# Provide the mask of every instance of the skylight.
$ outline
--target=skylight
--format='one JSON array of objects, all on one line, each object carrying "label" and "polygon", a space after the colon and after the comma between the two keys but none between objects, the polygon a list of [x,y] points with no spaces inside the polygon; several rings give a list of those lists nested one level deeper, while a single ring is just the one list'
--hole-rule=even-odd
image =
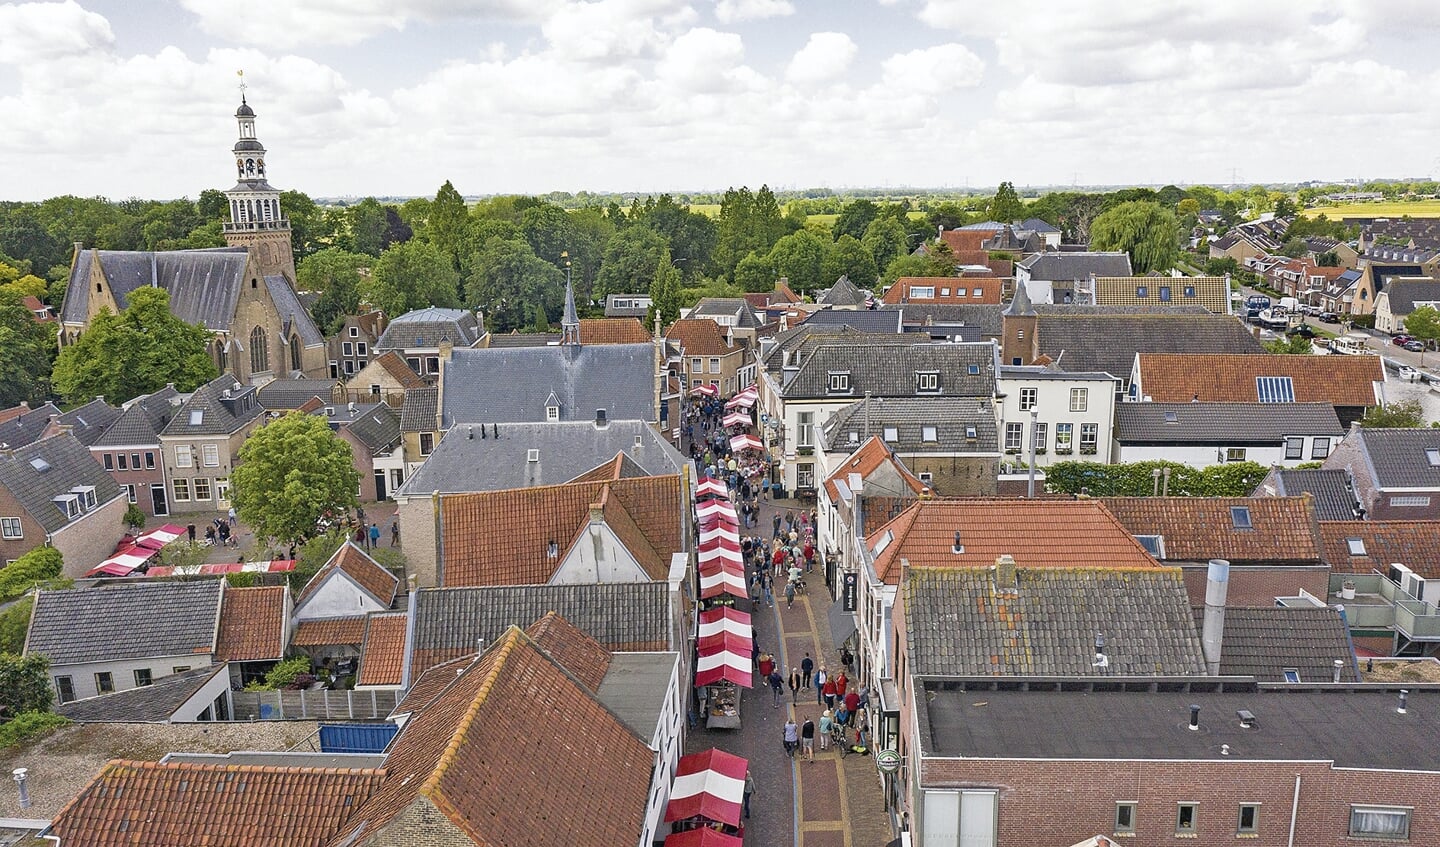
[{"label": "skylight", "polygon": [[1359,537],[1347,537],[1346,542],[1349,554],[1352,556],[1363,556],[1367,555],[1364,539]]},{"label": "skylight", "polygon": [[1250,510],[1248,506],[1231,506],[1230,511],[1233,527],[1237,529],[1253,529]]},{"label": "skylight", "polygon": [[1136,535],[1136,539],[1155,559],[1164,559],[1163,535]]},{"label": "skylight", "polygon": [[1291,403],[1295,402],[1293,383],[1291,377],[1283,377],[1264,376],[1256,378],[1258,401],[1262,403]]},{"label": "skylight", "polygon": [[202,409],[192,409],[189,414],[189,426],[198,426],[203,422],[204,410]]},{"label": "skylight", "polygon": [[1440,466],[1440,449],[1432,448],[1427,448],[1425,451],[1427,461],[1429,465],[1433,467]]},{"label": "skylight", "polygon": [[1178,423],[1178,415],[1174,410],[1164,412],[1164,418],[1166,423]]},{"label": "skylight", "polygon": [[38,457],[30,459],[30,465],[38,472],[43,473],[49,470],[51,466],[49,464],[45,459]]}]

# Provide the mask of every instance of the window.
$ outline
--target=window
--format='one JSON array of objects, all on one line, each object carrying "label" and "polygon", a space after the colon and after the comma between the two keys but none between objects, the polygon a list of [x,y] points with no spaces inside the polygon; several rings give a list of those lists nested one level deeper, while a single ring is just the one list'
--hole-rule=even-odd
[{"label": "window", "polygon": [[76,699],[72,678],[67,675],[54,677],[54,681],[59,701],[62,703],[70,702]]},{"label": "window", "polygon": [[1041,422],[1035,424],[1034,447],[1037,453],[1044,453],[1047,445],[1048,429],[1048,424]]},{"label": "window", "polygon": [[1092,423],[1081,423],[1080,440],[1080,453],[1083,455],[1096,455],[1098,446],[1098,424]]},{"label": "window", "polygon": [[1231,506],[1230,510],[1232,526],[1237,529],[1253,529],[1250,510],[1248,506]]},{"label": "window", "polygon": [[1288,377],[1256,377],[1258,401],[1262,403],[1290,403],[1295,402],[1292,378]]},{"label": "window", "polygon": [[1298,460],[1303,458],[1304,448],[1304,437],[1287,437],[1285,445],[1285,458],[1288,460]]},{"label": "window", "polygon": [[[943,287],[940,290],[941,297],[949,297],[951,294],[951,289]],[[965,296],[965,289],[958,289],[958,296],[962,297]]]},{"label": "window", "polygon": [[933,474],[930,472],[922,471],[917,474],[919,480],[923,483],[928,485],[933,481]]},{"label": "window", "polygon": [[1432,448],[1427,448],[1425,451],[1427,461],[1430,466],[1440,466],[1440,449]]},{"label": "window", "polygon": [[354,347],[352,343],[348,341],[342,343],[342,355],[347,357],[354,355]]},{"label": "window", "polygon": [[1282,671],[1282,675],[1285,682],[1290,683],[1297,683],[1302,682],[1298,668],[1284,668]]},{"label": "window", "polygon": [[192,466],[193,462],[192,449],[190,445],[177,445],[175,448],[175,463],[178,468],[188,468]]},{"label": "window", "polygon": [[367,342],[362,341],[357,343],[356,348],[357,355],[362,356],[368,356],[368,346]]},{"label": "window", "polygon": [[1195,833],[1197,826],[1198,805],[1193,803],[1178,803],[1177,808],[1177,814],[1175,830],[1177,834],[1184,834]]},{"label": "window", "polygon": [[173,493],[173,499],[178,502],[188,502],[190,499],[189,486],[189,480],[182,478],[177,478],[172,481]]},{"label": "window", "polygon": [[433,450],[433,442],[434,438],[433,433],[425,432],[419,434],[419,447],[421,456],[428,456]]},{"label": "window", "polygon": [[814,445],[814,412],[799,412],[797,415],[797,446],[804,447],[808,447]]},{"label": "window", "polygon": [[1426,507],[1430,505],[1430,497],[1422,495],[1401,495],[1389,497],[1389,505],[1393,507]]},{"label": "window", "polygon": [[1070,391],[1070,412],[1084,412],[1088,410],[1088,388],[1072,388]]},{"label": "window", "polygon": [[1148,297],[1148,290],[1147,286],[1136,286],[1136,298],[1144,298]]},{"label": "window", "polygon": [[136,490],[135,486],[132,484],[121,485],[122,490],[126,493],[127,497],[129,503],[133,504],[137,503]]},{"label": "window", "polygon": [[1346,542],[1349,554],[1352,556],[1366,556],[1366,547],[1363,539],[1358,537],[1347,537]]},{"label": "window", "polygon": [[79,498],[72,494],[67,494],[52,499],[56,505],[67,518],[74,518],[79,516],[80,512]]},{"label": "window", "polygon": [[932,286],[912,286],[910,289],[910,297],[913,299],[934,299],[935,295],[935,288]]},{"label": "window", "polygon": [[980,365],[973,363],[967,366],[967,373],[971,375],[976,375],[980,373]]},{"label": "window", "polygon": [[1023,424],[1019,423],[1007,423],[1005,430],[1005,449],[1010,452],[1017,452],[1021,449],[1023,438]]},{"label": "window", "polygon": [[409,367],[418,374],[420,373],[421,363],[419,357],[407,357],[406,362]]},{"label": "window", "polygon": [[425,361],[427,370],[426,373],[431,375],[438,374],[440,370],[439,359],[438,357],[427,357]]},{"label": "window", "polygon": [[983,288],[976,287],[972,289],[972,296],[977,297],[983,296]]},{"label": "window", "polygon": [[1350,837],[1363,837],[1399,840],[1408,840],[1411,809],[1398,807],[1360,806],[1351,806],[1349,832]]},{"label": "window", "polygon": [[218,448],[217,444],[204,444],[202,447],[202,462],[205,467],[219,467]]},{"label": "window", "polygon": [[211,500],[211,480],[204,478],[197,478],[193,480],[193,498],[197,501],[207,501]]},{"label": "window", "polygon": [[1136,540],[1156,559],[1165,559],[1163,535],[1136,535]]},{"label": "window", "polygon": [[1246,459],[1246,448],[1227,448],[1225,452],[1225,462],[1244,462]]},{"label": "window", "polygon": [[1114,829],[1115,834],[1134,834],[1135,828],[1136,802],[1116,802]]},{"label": "window", "polygon": [[1182,294],[1183,298],[1194,298],[1196,295],[1196,290],[1194,285],[1187,285],[1183,287]]},{"label": "window", "polygon": [[0,519],[0,537],[7,539],[19,539],[23,537],[23,531],[20,517],[4,517]]},{"label": "window", "polygon": [[915,375],[916,392],[937,392],[940,386],[938,372],[917,372]]},{"label": "window", "polygon": [[1037,403],[1038,388],[1021,388],[1019,400],[1019,411],[1028,411],[1036,407]]},{"label": "window", "polygon": [[355,364],[353,360],[344,360],[344,371],[347,376],[355,374]]},{"label": "window", "polygon": [[[102,463],[106,471],[112,471],[115,469],[114,460],[111,454],[107,453],[103,455]],[[123,454],[121,454],[122,458]]]},{"label": "window", "polygon": [[1056,437],[1055,448],[1057,454],[1070,454],[1073,450],[1073,424],[1067,423],[1057,423],[1056,428]]},{"label": "window", "polygon": [[1159,287],[1159,299],[1163,302],[1169,302],[1171,299],[1171,287],[1167,285],[1163,285]]},{"label": "window", "polygon": [[145,469],[155,469],[155,458],[153,452],[145,452]]},{"label": "window", "polygon": [[721,372],[720,365],[720,359],[717,357],[710,357],[708,363],[708,372],[712,374],[717,374]]},{"label": "window", "polygon": [[814,463],[798,463],[796,467],[797,474],[796,479],[797,488],[809,488],[814,487]]},{"label": "window", "polygon": [[883,430],[883,437],[886,442],[898,442],[898,428],[894,427],[885,427]]},{"label": "window", "polygon": [[703,360],[699,358],[691,358],[691,366],[690,370],[692,374],[699,373],[703,373]]},{"label": "window", "polygon": [[[973,425],[967,425],[965,429],[965,436],[967,440],[976,440],[978,437],[978,428]],[[935,436],[934,428],[925,428],[929,433],[926,440],[934,441],[938,440]]]},{"label": "window", "polygon": [[119,470],[129,470],[128,460],[126,454],[121,453],[116,455],[116,459]]},{"label": "window", "polygon": [[546,418],[547,422],[557,422],[559,419],[559,406],[546,406]]},{"label": "window", "polygon": [[137,452],[130,454],[130,465],[132,469],[137,470],[141,469],[141,463],[140,454]]},{"label": "window", "polygon": [[145,687],[152,684],[152,677],[150,669],[142,669],[134,670],[134,678],[136,687]]},{"label": "window", "polygon": [[214,496],[217,501],[229,501],[229,483],[228,479],[216,479],[214,482]]},{"label": "window", "polygon": [[269,370],[268,351],[268,345],[264,330],[256,325],[250,334],[250,356],[252,372],[263,372]]},{"label": "window", "polygon": [[1258,834],[1258,816],[1260,809],[1260,804],[1241,804],[1238,811],[1237,834]]},{"label": "window", "polygon": [[348,329],[348,333],[351,338],[355,338],[359,336],[359,332],[358,327],[354,326],[350,326]]},{"label": "window", "polygon": [[104,694],[115,692],[112,674],[109,672],[100,672],[95,674],[95,680],[97,693]]},{"label": "window", "polygon": [[1327,457],[1329,452],[1330,441],[1329,437],[1317,437],[1313,440],[1311,455],[1311,459],[1323,459]]},{"label": "window", "polygon": [[830,372],[828,375],[828,393],[847,393],[851,391],[850,378],[850,373],[846,371],[844,372]]}]

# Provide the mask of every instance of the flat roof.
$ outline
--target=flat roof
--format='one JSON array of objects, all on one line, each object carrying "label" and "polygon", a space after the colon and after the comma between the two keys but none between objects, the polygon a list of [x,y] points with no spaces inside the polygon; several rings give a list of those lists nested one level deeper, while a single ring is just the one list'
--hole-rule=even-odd
[{"label": "flat roof", "polygon": [[[1440,771],[1440,752],[1433,742],[1440,737],[1440,686],[1410,686],[1406,715],[1397,714],[1399,686],[1280,687],[1258,686],[1246,691],[1218,685],[1215,690],[1151,691],[1043,690],[984,690],[990,682],[923,679],[926,706],[920,720],[921,746],[927,756],[1016,759],[1198,760],[1334,761],[1335,766],[1392,770]],[[1200,730],[1188,730],[1190,704],[1200,706]],[[1256,717],[1253,728],[1241,727],[1237,710],[1247,710]]]},{"label": "flat roof", "polygon": [[611,663],[596,693],[598,700],[613,712],[647,744],[652,740],[669,690],[669,683],[679,657],[676,652],[651,652],[631,653],[617,652],[612,655]]}]

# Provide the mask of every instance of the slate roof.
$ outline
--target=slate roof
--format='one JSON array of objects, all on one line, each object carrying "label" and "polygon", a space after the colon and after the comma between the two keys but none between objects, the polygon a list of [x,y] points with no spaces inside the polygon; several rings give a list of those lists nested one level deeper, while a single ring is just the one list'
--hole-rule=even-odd
[{"label": "slate roof", "polygon": [[[1429,489],[1440,488],[1440,458],[1435,462],[1430,461],[1428,451],[1440,450],[1440,430],[1429,428],[1361,428],[1359,434],[1368,464],[1373,470],[1376,484],[1383,489],[1397,489],[1406,488]],[[1379,358],[1375,357],[1350,357],[1355,358]]]},{"label": "slate roof", "polygon": [[179,407],[180,395],[173,385],[167,385],[164,389],[135,399],[91,446],[97,448],[106,447],[158,446],[160,432]]},{"label": "slate roof", "polygon": [[[88,516],[101,507],[122,495],[118,485],[89,452],[73,435],[65,434],[44,439],[8,452],[0,452],[0,488],[9,492],[14,501],[42,526],[47,533],[53,533]],[[94,486],[96,507],[84,509],[73,519],[54,502],[53,498],[71,493],[75,487]]]},{"label": "slate roof", "polygon": [[752,306],[743,298],[724,298],[708,297],[700,300],[686,317],[694,318],[728,316],[736,317],[735,327],[749,329],[758,328],[762,322]]},{"label": "slate roof", "polygon": [[319,397],[323,403],[334,403],[345,398],[344,383],[339,380],[302,378],[300,379],[276,379],[258,388],[257,393],[258,402],[267,410],[290,410],[297,409],[313,397]]},{"label": "slate roof", "polygon": [[[170,420],[161,432],[161,436],[193,436],[226,435],[236,432],[265,412],[259,401],[246,402],[245,394],[256,390],[251,386],[242,386],[231,374],[227,373],[196,389]],[[196,412],[200,412],[199,423],[191,424]],[[227,403],[223,395],[230,391],[231,401]],[[232,408],[239,410],[237,414]]]},{"label": "slate roof", "polygon": [[351,433],[375,455],[387,452],[400,442],[403,435],[398,414],[383,403],[374,406],[346,425]]},{"label": "slate roof", "polygon": [[[665,580],[672,555],[682,549],[682,496],[679,476],[669,475],[474,493],[451,495],[441,501],[442,582],[448,586],[548,583],[573,546],[581,542],[590,523],[592,504],[600,504],[605,522],[652,580]],[[547,550],[552,540],[557,546],[557,556],[551,557]]]},{"label": "slate roof", "polygon": [[[917,395],[917,372],[939,372],[939,396],[992,397],[995,389],[997,347],[991,342],[947,344],[911,343],[855,344],[821,344],[805,357],[793,379],[785,384],[783,392],[787,398],[820,397],[844,397],[848,395],[829,392],[829,373],[849,372],[850,396],[861,397],[868,391],[875,397],[904,397]],[[976,373],[970,373],[970,366],[976,367]]]},{"label": "slate roof", "polygon": [[867,333],[901,333],[903,323],[903,313],[898,310],[828,309],[819,309],[808,314],[803,323],[817,326],[824,325],[846,325]]},{"label": "slate roof", "polygon": [[151,685],[137,687],[109,694],[56,704],[55,713],[76,722],[140,722],[164,722],[217,674],[225,670],[223,663],[156,678]]},{"label": "slate roof", "polygon": [[[648,313],[650,299],[648,294],[607,294],[605,305],[605,313],[607,317],[627,317],[642,318]],[[622,307],[616,305],[616,300],[624,300],[628,302],[632,302],[643,297],[646,305],[637,307],[636,306]]]},{"label": "slate roof", "polygon": [[547,400],[552,394],[559,400],[561,420],[593,420],[597,410],[606,409],[609,419],[656,420],[655,393],[656,354],[654,346],[649,343],[535,348],[456,350],[444,369],[442,405],[447,424],[545,421]]},{"label": "slate roof", "polygon": [[129,294],[138,288],[156,286],[169,291],[171,312],[185,323],[200,324],[212,330],[228,331],[235,312],[249,259],[248,250],[242,246],[210,249],[153,252],[89,250],[79,251],[72,266],[62,310],[62,319],[68,323],[84,323],[88,316],[91,267],[96,257],[120,308],[127,307]]},{"label": "slate roof", "polygon": [[87,447],[93,445],[121,415],[122,409],[110,405],[101,397],[62,414],[53,421],[54,426],[69,426],[74,437]]},{"label": "slate roof", "polygon": [[1061,233],[1060,229],[1039,218],[1030,218],[1018,223],[1018,227],[1027,230],[1038,233]]},{"label": "slate roof", "polygon": [[1231,353],[1260,354],[1265,349],[1239,320],[1231,316],[1181,313],[1173,310],[1169,313],[1119,312],[1098,311],[1099,307],[1084,307],[1088,314],[1037,307],[1038,351],[1050,357],[1061,369],[1077,371],[1104,371],[1126,379],[1132,373],[1136,353]]},{"label": "slate roof", "polygon": [[1345,433],[1330,403],[1247,403],[1205,402],[1177,403],[1131,402],[1116,404],[1115,438],[1123,445],[1154,444],[1175,444],[1278,445],[1288,436],[1340,436]]},{"label": "slate roof", "polygon": [[[1181,573],[1178,568],[1019,568],[1014,588],[999,586],[995,567],[985,568],[912,568],[903,587],[909,666],[914,674],[980,676],[1180,676],[1205,674],[1206,667]],[[1102,634],[1109,667],[1096,667],[1096,640]]]},{"label": "slate roof", "polygon": [[404,389],[418,389],[427,385],[426,381],[413,370],[409,366],[398,352],[391,350],[383,353],[372,360],[371,364],[380,366],[388,374]]},{"label": "slate roof", "polygon": [[1316,519],[1320,521],[1346,521],[1355,519],[1358,505],[1349,473],[1342,469],[1309,469],[1297,470],[1276,468],[1271,470],[1265,481],[1256,489],[1255,496],[1267,496],[1266,485],[1273,485],[1275,496],[1298,496],[1304,494],[1311,495]]},{"label": "slate roof", "polygon": [[787,364],[792,365],[808,356],[816,347],[826,344],[843,344],[856,345],[876,343],[927,343],[925,339],[895,333],[868,333],[845,324],[812,324],[807,322],[775,335],[773,344],[763,357],[763,364],[769,373],[780,375]]},{"label": "slate roof", "polygon": [[286,648],[286,636],[289,624],[287,616],[287,587],[282,585],[227,589],[223,598],[215,656],[216,662],[277,660],[283,658]]},{"label": "slate roof", "polygon": [[412,715],[392,744],[385,761],[385,780],[369,800],[358,805],[350,819],[359,829],[341,832],[344,844],[391,843],[386,827],[413,809],[441,817],[475,844],[637,844],[644,826],[654,758],[649,746],[577,680],[519,629],[511,626],[481,659],[465,667],[451,685]]},{"label": "slate roof", "polygon": [[293,847],[322,847],[379,787],[385,771],[239,765],[223,765],[113,760],[55,817],[52,832],[66,844],[83,844],[89,847],[130,847],[141,844],[162,847],[202,844],[218,847],[260,847],[284,844]]},{"label": "slate roof", "polygon": [[291,639],[291,647],[309,647],[339,645],[351,645],[360,646],[364,640],[366,621],[366,615],[340,618],[312,619],[299,622]]},{"label": "slate roof", "polygon": [[1092,274],[1098,277],[1129,277],[1133,274],[1129,255],[1124,252],[1093,252],[1040,252],[1027,257],[1019,263],[1019,267],[1028,271],[1030,280],[1041,281],[1064,281],[1087,280]]},{"label": "slate roof", "polygon": [[436,418],[438,407],[439,388],[435,387],[425,387],[407,390],[401,409],[401,427],[404,432],[432,432],[438,429]]},{"label": "slate roof", "polygon": [[[444,494],[520,488],[568,482],[623,453],[648,475],[679,474],[687,459],[645,421],[611,420],[602,429],[587,421],[458,426],[449,430],[426,462],[395,492],[400,495],[425,496],[436,490]],[[531,450],[539,451],[535,462],[530,461]]]},{"label": "slate roof", "polygon": [[355,584],[368,593],[383,607],[390,607],[399,588],[399,578],[383,567],[352,541],[347,540],[335,552],[321,569],[308,581],[295,600],[294,607],[298,610],[313,598],[327,580],[337,572],[347,577]]},{"label": "slate roof", "polygon": [[552,610],[612,652],[672,650],[669,587],[664,581],[631,583],[501,586],[422,589],[415,594],[413,642],[410,646],[410,679],[415,680],[431,666],[475,653],[478,639],[490,645],[512,625],[529,625]]},{"label": "slate roof", "polygon": [[1416,302],[1427,303],[1440,302],[1440,280],[1429,278],[1425,279],[1393,280],[1386,288],[1391,313],[1402,316],[1409,315],[1416,307]]},{"label": "slate roof", "polygon": [[817,304],[827,305],[839,307],[850,307],[863,306],[866,301],[866,294],[845,276],[841,276],[831,287],[820,293],[816,298]]},{"label": "slate roof", "polygon": [[[1002,555],[1011,555],[1021,568],[1058,567],[1155,567],[1159,565],[1101,503],[1095,500],[1013,500],[976,498],[972,499],[938,499],[916,502],[866,537],[877,575],[888,584],[898,584],[902,558],[912,567],[989,567]],[[962,553],[954,552],[954,533],[959,531]]]},{"label": "slate roof", "polygon": [[393,319],[373,346],[376,351],[399,350],[414,348],[438,348],[441,341],[448,341],[457,348],[470,347],[485,333],[474,313],[467,310],[430,307],[411,311]]},{"label": "slate roof", "polygon": [[[1426,580],[1440,578],[1440,521],[1326,521],[1319,524],[1325,560],[1335,572],[1369,574],[1373,569],[1385,573],[1391,563],[1404,564]],[[1356,539],[1359,545],[1355,554],[1350,551],[1350,539]]]},{"label": "slate roof", "polygon": [[48,402],[43,405],[0,422],[0,449],[12,449],[24,446],[40,439],[53,418],[59,417],[62,413],[60,409],[53,404]]},{"label": "slate roof", "polygon": [[[1263,682],[1286,682],[1285,670],[1295,669],[1303,683],[1327,683],[1333,681],[1334,659],[1343,660],[1340,682],[1361,682],[1356,664],[1348,627],[1338,611],[1328,607],[1286,607],[1271,606],[1250,608],[1226,607],[1221,650],[1220,674],[1227,676],[1252,676]],[[1196,630],[1203,628],[1204,607],[1195,607],[1193,611]]]},{"label": "slate roof", "polygon": [[1380,356],[1312,356],[1275,354],[1209,353],[1182,354],[1169,352],[1140,351],[1138,361],[1140,390],[1157,403],[1187,403],[1197,395],[1201,402],[1255,402],[1259,400],[1258,377],[1291,377],[1295,403],[1330,403],[1336,406],[1373,406],[1377,403],[1374,383],[1386,380]]},{"label": "slate roof", "polygon": [[360,664],[356,684],[366,686],[398,686],[402,684],[407,632],[408,615],[403,612],[378,613],[367,616],[361,651]]},{"label": "slate roof", "polygon": [[904,325],[908,327],[956,324],[975,328],[981,337],[999,337],[1002,333],[1001,305],[995,304],[949,304],[909,303],[896,307],[882,307],[882,312],[892,309],[902,312]]},{"label": "slate roof", "polygon": [[195,654],[207,660],[216,647],[223,581],[210,579],[182,582],[146,582],[37,592],[25,652],[46,655],[54,665]]},{"label": "slate roof", "polygon": [[324,345],[327,339],[317,326],[286,277],[282,275],[266,275],[265,284],[282,319],[283,334],[288,346],[288,339],[292,331],[299,336],[302,345],[306,347]]},{"label": "slate roof", "polygon": [[[875,399],[871,402],[868,414],[869,434],[884,437],[886,428],[895,428],[897,439],[889,443],[890,449],[902,453],[998,453],[997,428],[993,408],[979,398],[963,397],[925,397]],[[823,426],[826,448],[832,451],[849,449],[865,441],[867,414],[863,400],[836,411]],[[924,428],[934,428],[936,437],[932,442],[925,439]],[[969,427],[974,427],[975,438],[968,437]],[[856,434],[852,443],[850,433]]]},{"label": "slate roof", "polygon": [[[1164,558],[1168,561],[1207,561],[1213,558],[1225,559],[1234,564],[1261,563],[1319,563],[1321,556],[1319,531],[1308,497],[1238,497],[1107,497],[1098,499],[1132,535],[1159,535],[1164,537]],[[1231,507],[1246,507],[1249,511],[1252,529],[1237,528],[1232,520]]]}]

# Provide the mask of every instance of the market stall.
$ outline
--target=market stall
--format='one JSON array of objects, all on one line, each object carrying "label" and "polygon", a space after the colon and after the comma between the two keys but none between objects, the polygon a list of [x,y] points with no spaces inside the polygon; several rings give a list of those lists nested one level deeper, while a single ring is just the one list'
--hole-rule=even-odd
[{"label": "market stall", "polygon": [[737,836],[728,835],[716,829],[710,827],[706,827],[672,833],[664,842],[664,847],[743,847],[743,839]]},{"label": "market stall", "polygon": [[747,412],[735,411],[725,415],[722,421],[722,425],[726,427],[734,427],[738,426],[749,427],[752,422],[751,416]]},{"label": "market stall", "polygon": [[709,384],[701,384],[691,389],[690,394],[693,395],[713,397],[718,395],[719,390],[716,386]]},{"label": "market stall", "polygon": [[697,486],[696,495],[697,502],[702,498],[709,497],[729,501],[730,493],[726,485],[710,477],[703,477]]},{"label": "market stall", "polygon": [[679,760],[665,815],[665,821],[672,824],[675,834],[697,830],[707,830],[741,839],[743,835],[744,784],[749,760],[720,750],[712,749],[683,757]]},{"label": "market stall", "polygon": [[756,436],[748,434],[736,435],[730,439],[730,447],[733,452],[738,453],[744,450],[754,450],[758,451],[763,450],[763,444]]},{"label": "market stall", "polygon": [[725,407],[727,411],[742,409],[748,410],[755,404],[758,398],[758,390],[755,386],[751,386],[735,395],[726,402]]},{"label": "market stall", "polygon": [[741,717],[741,688],[750,688],[753,684],[751,655],[753,650],[753,633],[749,615],[729,607],[719,606],[700,613],[697,637],[697,657],[695,683],[700,695],[701,705],[707,728],[739,729]]}]

